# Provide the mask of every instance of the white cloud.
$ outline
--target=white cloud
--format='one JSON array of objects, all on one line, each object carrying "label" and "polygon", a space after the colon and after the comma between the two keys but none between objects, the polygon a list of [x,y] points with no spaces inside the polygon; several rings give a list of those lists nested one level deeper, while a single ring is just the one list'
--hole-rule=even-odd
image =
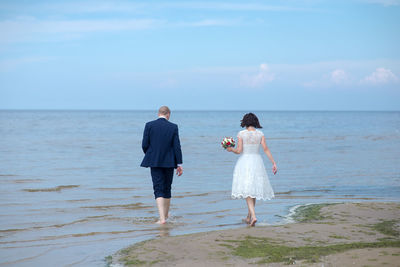
[{"label": "white cloud", "polygon": [[271,72],[269,66],[264,63],[260,65],[258,73],[254,75],[249,75],[247,74],[242,76],[241,83],[243,86],[256,88],[257,87],[261,87],[268,83],[273,81],[275,78],[275,74]]},{"label": "white cloud", "polygon": [[0,32],[4,33],[11,32],[27,32],[27,31],[35,33],[68,33],[101,31],[132,30],[145,29],[153,27],[162,22],[149,19],[132,20],[134,19],[126,20],[40,20],[33,18],[20,18],[12,21],[4,21],[0,22]]},{"label": "white cloud", "polygon": [[240,23],[235,20],[213,19],[206,19],[197,21],[173,22],[164,20],[148,19],[109,19],[61,20],[40,20],[34,17],[19,17],[13,20],[0,21],[0,43],[5,43],[37,41],[64,40],[78,37],[82,34],[102,32],[133,31],[167,27],[200,27],[223,26],[230,26]]},{"label": "white cloud", "polygon": [[330,73],[330,79],[333,83],[338,84],[342,84],[347,82],[349,78],[348,77],[347,73],[344,70],[340,69],[336,69]]},{"label": "white cloud", "polygon": [[57,39],[65,39],[65,36],[95,32],[104,32],[123,31],[142,30],[161,26],[165,24],[165,22],[156,20],[148,19],[104,20],[41,20],[30,17],[26,17],[22,18],[18,18],[14,20],[0,21],[0,34],[1,32],[0,42],[3,43],[22,42],[29,41],[47,41]]},{"label": "white cloud", "polygon": [[173,9],[200,10],[235,11],[276,11],[311,11],[312,9],[287,4],[283,5],[272,5],[260,3],[241,3],[210,1],[170,1],[150,2],[116,1],[93,1],[68,2],[64,3],[52,2],[27,6],[26,4],[22,5],[17,3],[15,4],[0,5],[0,9],[2,7],[9,9],[19,10],[22,8],[33,11],[46,10],[60,14],[70,13],[74,14],[81,13],[107,13],[111,12],[122,13],[150,13],[158,10]]},{"label": "white cloud", "polygon": [[396,82],[400,79],[389,69],[381,68],[377,68],[373,73],[361,80],[361,83],[373,85],[378,85],[385,84],[393,82]]},{"label": "white cloud", "polygon": [[321,78],[307,82],[303,83],[303,86],[310,88],[328,88],[334,86],[339,86],[348,85],[352,82],[350,78],[348,73],[342,69],[338,68],[328,73],[325,73]]}]

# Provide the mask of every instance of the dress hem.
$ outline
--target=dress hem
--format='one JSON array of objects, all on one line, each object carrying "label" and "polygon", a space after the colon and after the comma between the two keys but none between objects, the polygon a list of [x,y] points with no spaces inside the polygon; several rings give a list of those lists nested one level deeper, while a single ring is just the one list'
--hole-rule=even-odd
[{"label": "dress hem", "polygon": [[271,197],[262,197],[250,195],[249,194],[247,195],[243,194],[233,195],[232,193],[231,198],[235,199],[239,199],[243,198],[244,199],[248,197],[255,198],[257,200],[264,200],[262,201],[271,200],[276,196],[272,195]]}]

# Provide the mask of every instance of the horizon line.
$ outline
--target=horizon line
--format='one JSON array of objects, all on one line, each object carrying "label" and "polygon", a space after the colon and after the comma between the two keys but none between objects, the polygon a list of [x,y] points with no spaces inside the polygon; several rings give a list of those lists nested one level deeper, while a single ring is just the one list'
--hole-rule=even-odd
[{"label": "horizon line", "polygon": [[[352,110],[342,109],[325,109],[327,110],[319,109],[277,109],[275,110],[271,109],[267,110],[259,109],[254,109],[251,111],[258,112],[400,112],[400,110],[378,110],[356,109]],[[6,109],[0,108],[0,111],[123,111],[148,112],[152,111],[157,112],[157,109],[73,109],[75,108],[69,109],[56,109],[52,108],[30,109],[29,108],[25,109],[15,108],[17,109]],[[173,109],[172,112],[231,112],[248,112],[250,109]]]}]

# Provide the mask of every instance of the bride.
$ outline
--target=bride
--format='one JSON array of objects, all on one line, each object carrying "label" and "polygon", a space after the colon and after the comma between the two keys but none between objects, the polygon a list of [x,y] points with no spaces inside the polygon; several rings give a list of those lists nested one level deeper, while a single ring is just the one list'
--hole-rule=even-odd
[{"label": "bride", "polygon": [[262,128],[256,115],[252,113],[249,113],[244,115],[243,119],[241,121],[241,127],[246,128],[238,133],[238,140],[236,148],[228,147],[227,151],[239,154],[243,153],[239,158],[234,168],[232,188],[232,198],[245,198],[248,206],[248,214],[246,220],[246,222],[252,226],[256,225],[257,219],[255,213],[255,207],[256,199],[269,200],[274,197],[274,193],[269,181],[267,173],[264,166],[263,160],[259,152],[260,144],[264,151],[264,152],[273,164],[272,170],[275,175],[277,171],[277,166],[268,147],[267,146],[263,132],[257,129]]}]

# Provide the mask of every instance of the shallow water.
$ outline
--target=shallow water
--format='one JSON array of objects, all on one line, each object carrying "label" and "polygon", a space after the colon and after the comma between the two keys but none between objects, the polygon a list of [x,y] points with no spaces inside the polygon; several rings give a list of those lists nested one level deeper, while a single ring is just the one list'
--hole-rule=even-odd
[{"label": "shallow water", "polygon": [[[245,201],[230,199],[231,176],[237,155],[225,152],[219,145],[223,136],[236,136],[243,112],[173,112],[171,121],[179,124],[184,160],[184,176],[174,178],[171,223],[166,227],[159,227],[153,223],[157,218],[149,170],[139,167],[142,157],[141,140],[144,123],[154,118],[154,112],[131,111],[0,111],[0,266],[105,266],[104,257],[135,242],[155,237],[238,227],[245,227],[241,220],[246,214]],[[277,198],[267,202],[257,202],[256,209],[260,225],[284,223],[290,208],[298,204],[322,202],[365,201],[400,201],[400,112],[257,112],[268,144],[280,169],[276,176],[272,175],[269,160],[263,157]]]}]

